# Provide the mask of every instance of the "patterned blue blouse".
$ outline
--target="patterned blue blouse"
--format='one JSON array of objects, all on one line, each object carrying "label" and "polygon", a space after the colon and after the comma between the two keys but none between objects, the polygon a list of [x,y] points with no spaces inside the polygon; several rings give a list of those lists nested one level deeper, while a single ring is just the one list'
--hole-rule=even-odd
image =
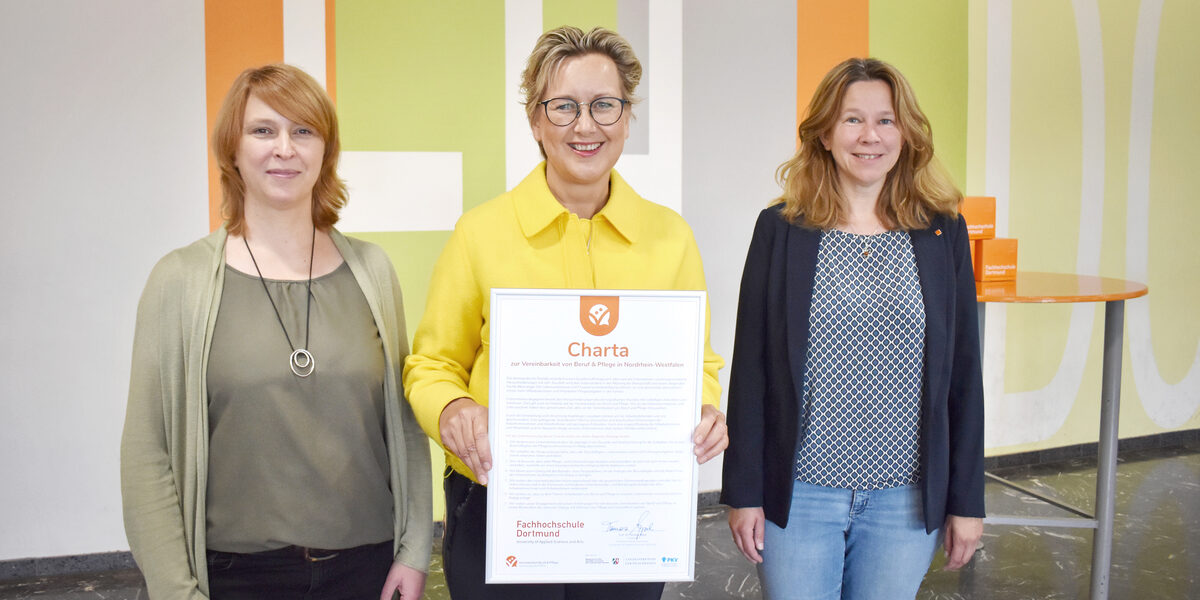
[{"label": "patterned blue blouse", "polygon": [[830,230],[823,232],[819,246],[810,317],[810,332],[801,411],[801,443],[797,458],[797,479],[813,484],[844,489],[885,489],[919,482],[919,430],[925,319],[921,289],[910,234],[899,230],[868,236]]}]

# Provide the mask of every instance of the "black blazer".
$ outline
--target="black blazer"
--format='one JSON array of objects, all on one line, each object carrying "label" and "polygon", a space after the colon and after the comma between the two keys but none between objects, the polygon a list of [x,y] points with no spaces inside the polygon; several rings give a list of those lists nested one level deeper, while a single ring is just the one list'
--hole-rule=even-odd
[{"label": "black blazer", "polygon": [[[763,210],[756,224],[742,278],[729,391],[728,421],[730,444],[725,453],[721,501],[734,508],[763,507],[766,518],[780,527],[787,527],[798,444],[801,389],[806,367],[810,310],[821,231],[789,224],[781,215],[782,204]],[[926,530],[930,532],[942,526],[946,515],[984,517],[983,431],[984,421],[976,293],[964,219],[936,216],[928,229],[910,231],[919,275],[926,318],[921,407],[920,457]]]}]

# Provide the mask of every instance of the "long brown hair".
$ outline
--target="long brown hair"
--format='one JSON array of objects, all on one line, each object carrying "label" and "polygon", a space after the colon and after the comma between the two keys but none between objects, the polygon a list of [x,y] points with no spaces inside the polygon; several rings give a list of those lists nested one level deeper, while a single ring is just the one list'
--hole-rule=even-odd
[{"label": "long brown hair", "polygon": [[299,68],[286,64],[278,63],[244,70],[233,83],[220,108],[212,136],[212,146],[220,171],[222,198],[221,212],[229,234],[242,234],[245,226],[244,211],[245,183],[236,167],[236,154],[241,138],[246,104],[252,93],[287,119],[313,128],[325,143],[324,154],[319,174],[313,189],[312,220],[317,229],[326,230],[338,222],[338,212],[346,204],[347,194],[345,184],[336,176],[340,150],[340,139],[335,108],[325,90],[309,75]]},{"label": "long brown hair", "polygon": [[827,73],[815,91],[808,107],[807,116],[799,127],[800,146],[794,156],[778,168],[776,176],[785,193],[773,203],[784,203],[782,214],[789,222],[824,229],[834,228],[845,217],[846,209],[834,158],[822,145],[820,136],[832,130],[839,117],[842,100],[850,84],[863,81],[884,81],[891,88],[896,122],[904,142],[897,163],[887,175],[877,203],[876,214],[885,225],[907,230],[925,228],[935,214],[955,215],[962,196],[934,155],[930,123],[921,110],[910,85],[901,73],[890,64],[873,58],[853,58],[842,62]]}]

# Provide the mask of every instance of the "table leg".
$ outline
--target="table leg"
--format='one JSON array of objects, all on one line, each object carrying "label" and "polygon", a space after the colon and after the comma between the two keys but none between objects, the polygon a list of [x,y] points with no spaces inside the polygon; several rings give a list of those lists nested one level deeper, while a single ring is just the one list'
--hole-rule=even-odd
[{"label": "table leg", "polygon": [[1091,575],[1091,600],[1107,599],[1108,593],[1113,539],[1119,414],[1122,361],[1124,300],[1106,302],[1102,379],[1100,430],[1098,445],[1098,462],[1095,511],[1097,526],[1094,536]]}]

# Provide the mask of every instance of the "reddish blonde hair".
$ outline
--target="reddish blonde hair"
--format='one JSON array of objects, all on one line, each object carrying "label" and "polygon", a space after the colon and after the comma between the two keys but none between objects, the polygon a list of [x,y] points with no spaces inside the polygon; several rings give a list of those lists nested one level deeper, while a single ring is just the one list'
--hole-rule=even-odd
[{"label": "reddish blonde hair", "polygon": [[821,136],[832,130],[839,117],[842,100],[850,84],[863,81],[884,81],[892,91],[895,118],[904,142],[896,165],[887,175],[877,203],[876,212],[883,224],[907,230],[925,228],[935,214],[955,215],[962,196],[934,155],[931,126],[918,104],[910,84],[896,68],[885,62],[871,58],[852,58],[834,67],[821,81],[809,104],[806,117],[799,127],[800,146],[794,156],[779,167],[776,175],[785,193],[773,203],[784,203],[782,214],[790,222],[823,229],[833,228],[842,221],[846,210],[834,159],[821,142]]},{"label": "reddish blonde hair", "polygon": [[317,229],[326,230],[338,221],[338,211],[347,203],[346,185],[336,176],[340,150],[340,137],[335,109],[325,90],[310,76],[298,67],[277,63],[244,70],[233,83],[220,108],[212,136],[212,147],[219,168],[222,193],[221,213],[230,234],[242,234],[245,228],[244,210],[245,184],[236,166],[236,154],[241,139],[246,103],[253,94],[289,120],[311,127],[324,141],[324,154],[319,175],[313,189],[312,220]]}]

